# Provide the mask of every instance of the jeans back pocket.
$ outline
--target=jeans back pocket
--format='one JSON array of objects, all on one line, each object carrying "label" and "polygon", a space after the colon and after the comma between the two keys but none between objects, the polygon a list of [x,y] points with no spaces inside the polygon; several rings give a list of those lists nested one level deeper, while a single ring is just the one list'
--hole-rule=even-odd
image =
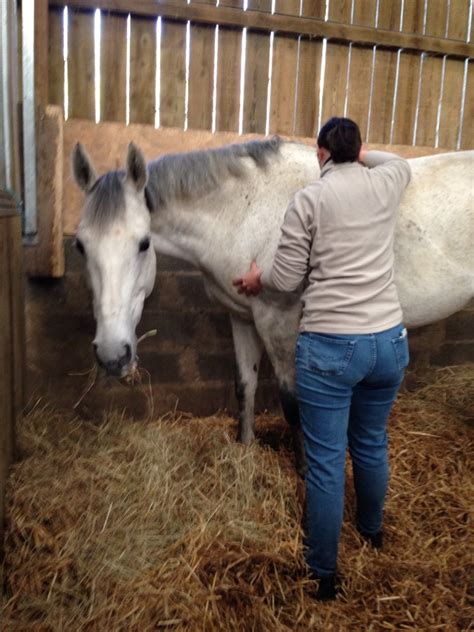
[{"label": "jeans back pocket", "polygon": [[404,328],[399,335],[391,340],[397,362],[398,368],[401,372],[408,366],[410,358],[409,355],[409,348],[408,343],[407,330]]},{"label": "jeans back pocket", "polygon": [[309,369],[321,375],[332,376],[339,376],[343,375],[352,357],[356,343],[355,341],[328,335],[316,334],[311,334],[310,352],[308,356],[308,365]]}]

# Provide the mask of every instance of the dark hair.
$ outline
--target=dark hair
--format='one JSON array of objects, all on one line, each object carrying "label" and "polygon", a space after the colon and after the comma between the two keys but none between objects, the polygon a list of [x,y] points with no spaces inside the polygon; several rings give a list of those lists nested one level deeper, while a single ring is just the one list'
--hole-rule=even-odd
[{"label": "dark hair", "polygon": [[339,117],[331,117],[324,125],[319,132],[317,139],[318,146],[325,148],[331,153],[331,158],[335,163],[352,162],[357,161],[362,144],[361,135],[358,125],[350,119]]}]

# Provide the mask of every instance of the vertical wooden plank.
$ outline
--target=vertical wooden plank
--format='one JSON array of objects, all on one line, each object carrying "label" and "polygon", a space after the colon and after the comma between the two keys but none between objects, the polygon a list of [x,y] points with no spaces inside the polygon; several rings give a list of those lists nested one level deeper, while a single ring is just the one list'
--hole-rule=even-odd
[{"label": "vertical wooden plank", "polygon": [[392,111],[396,73],[397,53],[392,51],[385,50],[378,48],[376,53],[373,90],[371,106],[372,112],[368,141],[371,143],[378,143],[385,144],[389,143],[390,137]]},{"label": "vertical wooden plank", "polygon": [[459,60],[446,59],[445,70],[440,122],[438,146],[445,148],[456,148],[458,138],[461,108],[461,103],[464,72],[464,62]]},{"label": "vertical wooden plank", "polygon": [[423,27],[425,4],[425,0],[404,0],[403,11],[403,26],[401,30],[406,33],[416,33],[421,34],[423,31]]},{"label": "vertical wooden plank", "polygon": [[270,132],[277,133],[292,134],[293,130],[293,121],[295,105],[296,75],[297,61],[298,39],[294,37],[281,35],[275,35],[274,39],[272,73],[272,81],[270,115]]},{"label": "vertical wooden plank", "polygon": [[322,47],[321,41],[301,37],[300,41],[299,56],[299,67],[297,91],[297,97],[295,117],[295,128],[294,133],[299,136],[305,136],[307,137],[316,136],[319,116],[320,82]]},{"label": "vertical wooden plank", "polygon": [[191,25],[191,45],[190,58],[189,81],[188,127],[194,129],[205,129],[210,130],[212,125],[213,76],[214,70],[214,54],[215,26],[210,26]]},{"label": "vertical wooden plank", "polygon": [[35,100],[37,105],[45,106],[48,102],[48,49],[49,41],[48,28],[49,24],[48,7],[48,0],[37,0],[34,4],[34,70]]},{"label": "vertical wooden plank", "polygon": [[126,32],[127,28],[126,17],[110,14],[102,14],[101,25],[101,84],[100,88],[101,96],[101,120],[121,121],[125,122],[126,112]]},{"label": "vertical wooden plank", "polygon": [[51,8],[49,11],[49,19],[48,30],[49,34],[48,51],[48,94],[49,102],[64,107],[64,73],[63,50],[63,9]]},{"label": "vertical wooden plank", "polygon": [[244,0],[220,0],[219,2],[219,6],[222,7],[227,7],[238,8],[242,9],[243,7]]},{"label": "vertical wooden plank", "polygon": [[238,131],[239,125],[240,81],[241,52],[242,38],[242,31],[237,29],[221,28],[219,30],[218,55],[217,87],[216,126],[217,131]]},{"label": "vertical wooden plank", "polygon": [[303,0],[302,16],[316,18],[320,19],[324,19],[325,13],[326,4],[326,0]]},{"label": "vertical wooden plank", "polygon": [[[25,310],[23,268],[23,249],[22,242],[21,217],[17,214],[10,223],[9,232],[10,268],[12,272],[11,295],[11,315],[14,326],[11,335],[14,362],[13,367],[13,412],[15,424],[19,421],[24,405],[24,380],[25,358]],[[15,426],[11,430],[11,440],[14,449],[15,431]]]},{"label": "vertical wooden plank", "polygon": [[[355,121],[359,126],[361,133],[362,139],[366,140],[368,131],[370,106],[372,73],[374,62],[374,56],[372,47],[352,46],[347,90],[347,116]],[[377,0],[354,0],[352,22],[358,25],[374,27],[376,22]]]},{"label": "vertical wooden plank", "polygon": [[185,24],[162,20],[161,43],[161,75],[160,96],[160,126],[184,128],[185,99],[185,62],[186,28]]},{"label": "vertical wooden plank", "polygon": [[332,1],[329,5],[329,21],[342,22],[340,23],[350,24],[351,20],[352,6],[352,0],[337,0],[336,2]]},{"label": "vertical wooden plank", "polygon": [[94,12],[69,11],[69,42],[68,79],[69,113],[71,118],[95,119],[95,103],[94,98],[95,94],[94,79]]},{"label": "vertical wooden plank", "polygon": [[396,106],[394,123],[393,144],[412,144],[418,93],[419,67],[421,59],[421,54],[401,52],[400,59],[398,85],[398,89],[396,97]]},{"label": "vertical wooden plank", "polygon": [[466,41],[468,35],[467,30],[470,4],[468,0],[450,0],[448,35],[448,39],[456,39]]},{"label": "vertical wooden plank", "polygon": [[269,65],[270,35],[265,33],[260,33],[248,31],[247,38],[245,79],[243,125],[243,133],[265,133],[267,104]]},{"label": "vertical wooden plank", "polygon": [[354,9],[353,24],[373,27],[375,25],[376,11],[377,0],[354,0]]},{"label": "vertical wooden plank", "polygon": [[[359,126],[361,133],[362,139],[365,140],[367,135],[371,83],[373,59],[373,48],[361,47],[353,45],[351,55],[351,61],[348,90],[347,96],[348,100],[347,116],[355,121]],[[373,116],[377,116],[377,112],[373,112]]]},{"label": "vertical wooden plank", "polygon": [[399,31],[400,29],[400,19],[402,3],[402,0],[379,0],[379,10],[377,27],[381,29]]},{"label": "vertical wooden plank", "polygon": [[131,22],[130,55],[130,123],[154,124],[155,116],[155,87],[156,65],[156,20],[136,17],[132,17]]},{"label": "vertical wooden plank", "polygon": [[265,12],[270,13],[272,4],[271,0],[248,0],[248,4],[247,6],[248,10],[252,10]]},{"label": "vertical wooden plank", "polygon": [[442,58],[438,57],[425,56],[423,63],[421,85],[417,130],[415,144],[423,146],[435,146],[438,106],[440,93],[442,72]]},{"label": "vertical wooden plank", "polygon": [[321,123],[324,124],[331,116],[343,116],[346,91],[346,86],[348,55],[349,46],[345,45],[328,43],[327,48],[324,86]]},{"label": "vertical wooden plank", "polygon": [[460,148],[465,150],[468,149],[474,149],[474,61],[469,61],[468,64],[466,91],[464,102],[464,107]]},{"label": "vertical wooden plank", "polygon": [[442,38],[446,37],[446,30],[448,15],[448,0],[438,0],[429,2],[428,2],[427,7],[426,24],[425,35],[438,37]]},{"label": "vertical wooden plank", "polygon": [[[278,14],[284,14],[294,16],[300,16],[300,0],[276,0],[275,7],[275,12]],[[302,0],[305,1],[308,3],[308,0]]]},{"label": "vertical wooden plank", "polygon": [[9,197],[0,189],[0,359],[0,525],[0,556],[3,556],[4,500],[9,467],[13,460],[15,452],[15,428],[20,419],[23,407],[24,351],[24,297],[23,293],[21,219]]},{"label": "vertical wooden plank", "polygon": [[9,244],[10,240],[9,227],[12,217],[4,217],[0,208],[0,346],[0,481],[0,544],[3,544],[4,514],[4,507],[5,493],[9,467],[13,459],[13,446],[12,435],[14,423],[12,395],[13,391],[13,377],[12,373],[13,359],[13,352],[11,343],[12,317],[10,306],[11,300],[11,293],[12,273],[10,265],[10,259]]}]

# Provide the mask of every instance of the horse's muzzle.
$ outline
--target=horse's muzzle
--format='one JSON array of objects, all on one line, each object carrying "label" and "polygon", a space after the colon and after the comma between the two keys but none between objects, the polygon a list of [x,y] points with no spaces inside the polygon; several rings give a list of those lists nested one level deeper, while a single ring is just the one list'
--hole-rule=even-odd
[{"label": "horse's muzzle", "polygon": [[125,368],[130,364],[132,356],[131,347],[127,342],[123,346],[124,353],[115,359],[108,359],[106,360],[101,357],[97,344],[93,343],[94,352],[98,363],[101,368],[103,368],[108,376],[122,377]]}]

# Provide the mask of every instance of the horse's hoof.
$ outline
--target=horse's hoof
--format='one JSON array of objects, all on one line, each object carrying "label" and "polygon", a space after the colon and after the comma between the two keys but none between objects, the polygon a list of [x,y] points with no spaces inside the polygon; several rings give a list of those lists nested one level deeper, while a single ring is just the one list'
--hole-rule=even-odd
[{"label": "horse's hoof", "polygon": [[237,436],[237,441],[242,444],[248,446],[252,444],[255,440],[255,435],[252,433],[246,433],[244,434],[239,432]]},{"label": "horse's hoof", "polygon": [[303,466],[301,467],[297,467],[296,469],[297,473],[302,480],[305,480],[306,475],[308,470],[307,466]]},{"label": "horse's hoof", "polygon": [[295,459],[295,467],[297,474],[301,477],[299,478],[305,479],[308,469],[306,459],[300,460],[302,459]]}]

